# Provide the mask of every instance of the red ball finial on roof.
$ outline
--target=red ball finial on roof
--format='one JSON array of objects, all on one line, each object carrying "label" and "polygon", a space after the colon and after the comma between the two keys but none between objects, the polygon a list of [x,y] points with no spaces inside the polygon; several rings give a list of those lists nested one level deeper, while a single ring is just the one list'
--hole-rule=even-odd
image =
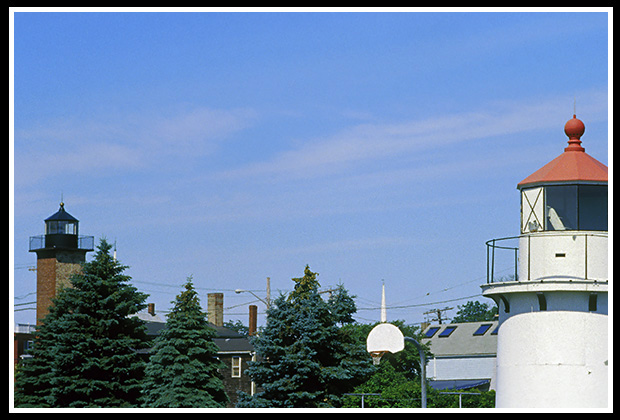
[{"label": "red ball finial on roof", "polygon": [[584,134],[585,130],[585,125],[581,120],[577,119],[575,113],[572,119],[568,121],[565,125],[564,131],[569,138],[568,142],[569,146],[564,151],[586,151],[581,145],[580,137]]}]

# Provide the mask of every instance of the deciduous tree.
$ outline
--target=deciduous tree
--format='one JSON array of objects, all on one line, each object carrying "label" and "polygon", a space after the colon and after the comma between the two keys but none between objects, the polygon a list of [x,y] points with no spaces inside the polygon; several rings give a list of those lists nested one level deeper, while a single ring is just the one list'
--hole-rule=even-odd
[{"label": "deciduous tree", "polygon": [[462,305],[458,305],[458,312],[451,322],[455,323],[470,322],[489,321],[494,319],[498,312],[497,306],[490,307],[489,303],[482,303],[478,301],[469,301]]}]

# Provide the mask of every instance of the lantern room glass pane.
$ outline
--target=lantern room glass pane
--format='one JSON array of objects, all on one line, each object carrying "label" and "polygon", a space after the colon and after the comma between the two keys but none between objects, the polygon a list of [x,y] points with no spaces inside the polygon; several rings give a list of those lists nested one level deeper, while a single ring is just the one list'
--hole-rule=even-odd
[{"label": "lantern room glass pane", "polygon": [[567,230],[574,230],[578,228],[577,185],[569,185],[567,186],[550,186],[545,188],[545,229],[550,231]]},{"label": "lantern room glass pane", "polygon": [[607,186],[595,185],[579,185],[579,201],[578,205],[579,213],[579,230],[608,231],[608,203]]},{"label": "lantern room glass pane", "polygon": [[58,227],[58,222],[56,221],[48,221],[50,222],[46,222],[46,234],[53,234],[57,233]]},{"label": "lantern room glass pane", "polygon": [[64,234],[77,235],[78,231],[77,222],[73,222],[58,220],[60,221],[48,221],[46,224],[46,234]]}]

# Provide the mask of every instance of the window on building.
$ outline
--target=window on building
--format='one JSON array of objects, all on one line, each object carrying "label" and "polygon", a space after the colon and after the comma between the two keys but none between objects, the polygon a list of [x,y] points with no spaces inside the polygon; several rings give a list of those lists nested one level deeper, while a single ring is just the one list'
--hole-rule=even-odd
[{"label": "window on building", "polygon": [[439,335],[439,337],[448,337],[455,331],[457,327],[455,326],[447,326]]},{"label": "window on building", "polygon": [[589,311],[592,312],[596,312],[597,310],[597,296],[599,296],[595,293],[592,293],[589,297]]},{"label": "window on building", "polygon": [[545,229],[554,231],[565,230],[572,230],[577,229],[577,185],[569,185],[567,186],[551,186],[546,188],[545,195]]},{"label": "window on building", "polygon": [[546,311],[547,309],[547,303],[545,295],[542,293],[537,293],[537,297],[539,302],[539,310],[542,311]]},{"label": "window on building", "polygon": [[23,345],[23,352],[26,354],[30,354],[30,353],[33,349],[34,345],[34,341],[32,340],[26,340]]},{"label": "window on building", "polygon": [[599,185],[579,185],[578,210],[579,230],[607,231],[608,227],[608,200],[607,187]]},{"label": "window on building", "polygon": [[601,185],[565,185],[561,186],[549,186],[545,188],[545,229],[553,231],[564,230],[583,230],[604,231],[608,230],[608,193],[607,186]]},{"label": "window on building", "polygon": [[481,336],[483,335],[491,328],[492,324],[483,324],[472,334],[475,336]]},{"label": "window on building", "polygon": [[77,223],[73,222],[65,221],[48,221],[46,224],[46,234],[66,234],[77,235]]},{"label": "window on building", "polygon": [[425,334],[425,338],[432,338],[437,332],[440,328],[441,327],[430,327]]},{"label": "window on building", "polygon": [[232,369],[231,376],[234,377],[241,377],[241,362],[242,358],[238,356],[233,356],[231,365]]},{"label": "window on building", "polygon": [[46,223],[46,234],[56,234],[58,230],[58,222],[56,221],[50,221]]}]

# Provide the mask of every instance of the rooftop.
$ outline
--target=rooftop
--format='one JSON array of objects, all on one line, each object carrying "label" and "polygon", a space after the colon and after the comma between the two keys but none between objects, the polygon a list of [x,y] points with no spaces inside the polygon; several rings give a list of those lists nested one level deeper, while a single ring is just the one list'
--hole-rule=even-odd
[{"label": "rooftop", "polygon": [[467,355],[472,356],[491,355],[495,355],[497,351],[497,335],[498,321],[483,321],[481,322],[475,322],[444,324],[436,324],[428,326],[423,332],[422,342],[430,345],[430,350],[436,357],[447,356],[462,356]]},{"label": "rooftop", "polygon": [[55,213],[46,219],[45,218],[46,223],[48,221],[58,220],[65,221],[77,222],[78,220],[67,212],[64,208],[64,203],[62,202],[61,201],[59,210]]},{"label": "rooftop", "polygon": [[585,131],[585,126],[582,121],[578,119],[573,114],[573,118],[566,123],[565,128],[565,133],[569,137],[568,144],[563,153],[541,168],[520,182],[516,188],[521,188],[535,184],[575,181],[599,183],[608,183],[608,167],[591,156],[586,153],[581,141],[581,137]]}]

